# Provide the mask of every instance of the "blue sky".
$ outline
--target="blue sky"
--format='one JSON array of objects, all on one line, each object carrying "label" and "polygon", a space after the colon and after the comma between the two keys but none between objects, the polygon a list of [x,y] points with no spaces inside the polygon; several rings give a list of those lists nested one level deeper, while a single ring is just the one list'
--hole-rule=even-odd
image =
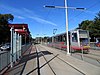
[{"label": "blue sky", "polygon": [[[32,37],[43,36],[52,36],[53,34],[53,29],[57,29],[56,35],[57,34],[62,33],[66,31],[65,18],[65,9],[54,9],[46,8],[42,7],[45,5],[49,5],[64,6],[64,0],[0,0],[0,13],[3,14],[7,14],[9,13],[14,15],[14,21],[11,23],[24,23],[28,24],[29,29],[31,33]],[[67,0],[68,2],[68,7],[83,7],[88,9],[84,11],[75,10],[71,9],[68,9],[68,18],[69,26],[69,30],[76,29],[74,28],[78,27],[79,22],[80,23],[84,20],[93,20],[93,19],[100,10],[100,0]],[[37,35],[38,34],[40,35]]]}]

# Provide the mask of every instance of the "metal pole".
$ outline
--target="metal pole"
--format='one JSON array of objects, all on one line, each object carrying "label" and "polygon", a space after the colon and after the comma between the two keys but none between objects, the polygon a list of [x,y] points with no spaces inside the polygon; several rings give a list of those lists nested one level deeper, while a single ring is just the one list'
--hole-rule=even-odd
[{"label": "metal pole", "polygon": [[[65,1],[65,6],[64,7],[60,6],[45,6],[43,7],[54,8],[65,8],[66,18],[66,33],[67,45],[67,54],[70,54],[69,43],[68,28],[68,8],[81,10],[85,10],[87,8],[78,8],[72,7],[68,7],[67,4],[68,3],[67,0],[63,0]],[[53,38],[52,39],[53,41]]]},{"label": "metal pole", "polygon": [[20,51],[19,46],[19,34],[18,32],[17,39],[17,50],[18,56],[17,56],[19,60],[19,54],[20,56],[19,49]]},{"label": "metal pole", "polygon": [[22,46],[22,35],[20,35],[20,56],[23,56],[21,55],[22,53],[22,48],[21,50]]},{"label": "metal pole", "polygon": [[83,46],[81,46],[81,53],[82,51],[81,59],[83,60],[84,59],[83,54]]},{"label": "metal pole", "polygon": [[67,4],[67,0],[65,0],[65,4],[66,10],[65,8],[66,18],[66,33],[67,45],[67,54],[70,54],[69,49],[69,40],[68,27],[68,15]]},{"label": "metal pole", "polygon": [[14,32],[14,28],[12,26],[10,30],[11,32],[11,46],[10,57],[10,61],[11,65],[10,63],[11,67],[13,67],[13,38],[14,34],[13,36]]},{"label": "metal pole", "polygon": [[25,46],[26,44],[26,33],[25,35]]},{"label": "metal pole", "polygon": [[17,59],[17,33],[15,31],[15,35],[14,38],[15,36],[14,41],[14,50],[16,51],[14,51],[16,55],[16,61]]},{"label": "metal pole", "polygon": [[[55,34],[57,30],[58,29],[53,29],[53,33],[54,35],[53,36],[55,36]],[[55,42],[55,38],[53,37],[53,44]]]},{"label": "metal pole", "polygon": [[54,35],[52,38],[52,42],[53,44]]}]

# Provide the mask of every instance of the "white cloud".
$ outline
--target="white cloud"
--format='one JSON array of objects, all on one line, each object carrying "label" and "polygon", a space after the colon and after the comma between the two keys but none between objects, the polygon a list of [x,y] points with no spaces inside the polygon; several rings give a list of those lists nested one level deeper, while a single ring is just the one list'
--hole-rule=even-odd
[{"label": "white cloud", "polygon": [[13,7],[2,4],[0,4],[0,8],[3,10],[8,12],[9,13],[13,14],[14,16],[15,17],[21,19],[26,19],[22,16],[25,16],[21,14],[25,14],[25,13],[21,11],[23,10],[14,8]]},{"label": "white cloud", "polygon": [[56,24],[47,20],[42,19],[38,17],[28,17],[31,18],[36,21],[43,24],[49,24],[54,26],[58,26]]},{"label": "white cloud", "polygon": [[17,14],[21,13],[21,10],[14,8],[13,7],[2,4],[0,4],[0,8],[4,10],[7,10],[8,12],[17,13]]},{"label": "white cloud", "polygon": [[27,18],[28,19],[29,18],[34,20],[39,23],[53,25],[54,26],[58,26],[56,24],[52,22],[41,18],[36,14],[32,11],[26,8],[19,9],[9,6],[2,4],[0,4],[0,8],[4,8],[3,9],[8,11],[14,14],[16,18],[23,19]]},{"label": "white cloud", "polygon": [[20,19],[26,19],[24,17],[15,15],[13,16]]},{"label": "white cloud", "polygon": [[95,11],[91,11],[87,10],[83,12],[88,13],[92,15],[95,15],[97,13]]},{"label": "white cloud", "polygon": [[28,13],[33,14],[33,11],[30,10],[26,8],[23,8],[24,11]]}]

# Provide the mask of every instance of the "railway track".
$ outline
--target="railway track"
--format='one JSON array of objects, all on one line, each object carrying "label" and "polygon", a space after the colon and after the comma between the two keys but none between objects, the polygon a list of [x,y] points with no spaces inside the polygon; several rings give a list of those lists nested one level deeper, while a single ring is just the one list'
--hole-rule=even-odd
[{"label": "railway track", "polygon": [[[81,53],[71,53],[71,54],[74,58],[76,54],[77,55],[80,56],[78,58],[92,64],[100,67],[100,55],[99,54],[91,53],[81,55],[83,54]],[[55,49],[56,50],[57,50],[63,53],[67,53],[66,52],[65,50]],[[90,61],[86,60],[83,59],[88,59],[86,58],[91,59]],[[90,63],[91,60],[95,60],[91,62]],[[76,56],[76,58],[77,58],[77,57]]]},{"label": "railway track", "polygon": [[[53,73],[55,75],[56,75],[55,71],[53,69],[50,64],[49,64],[47,59],[46,58],[44,54],[40,49],[41,48],[38,49],[37,47],[38,52],[40,52],[43,56],[43,57],[46,62]],[[57,54],[56,56],[58,56]],[[54,55],[54,57],[55,57],[55,56]]]},{"label": "railway track", "polygon": [[[56,58],[51,61],[56,61],[56,59],[59,60],[59,61],[64,63],[72,69],[73,69],[78,72],[79,72],[80,75],[85,75],[85,74],[73,66],[69,64],[69,63],[58,56]],[[46,57],[45,56],[42,52],[41,49],[46,51],[50,51],[50,49],[47,50],[46,48],[42,46],[38,46],[39,52],[41,52],[41,54],[42,54],[44,59],[45,59],[46,62],[48,62],[48,58]],[[53,69],[51,63],[49,61],[48,65],[53,73],[55,75],[57,75],[57,71],[56,73],[54,67]],[[53,55],[52,53],[52,57],[55,57],[54,53]]]},{"label": "railway track", "polygon": [[[57,49],[56,49],[41,45],[36,45],[37,60],[37,67],[33,70],[32,70],[25,75],[30,75],[33,71],[37,70],[37,72],[38,74],[36,75],[87,75],[87,71],[85,70],[84,72],[83,68],[81,71],[81,68],[77,68],[79,67],[74,65],[71,63],[70,65],[69,61],[66,60],[62,58],[62,55],[66,54],[64,53],[65,52]],[[100,61],[98,60],[95,61],[97,61],[100,65]],[[78,53],[78,56],[81,56],[81,54],[79,55]],[[64,58],[66,58],[65,55]],[[85,58],[90,58],[88,57],[87,57]],[[94,61],[95,59],[96,58],[93,59]],[[72,56],[74,55],[73,53]]]},{"label": "railway track", "polygon": [[[58,56],[58,54],[53,57],[48,61],[47,60],[45,57],[44,53],[42,53],[42,50],[41,52],[37,46],[36,48],[37,60],[37,67],[26,74],[26,75],[30,75],[33,71],[37,70],[37,75],[41,75],[41,71],[40,73],[41,68],[42,68],[47,65],[48,65],[53,74],[50,75],[56,75],[49,63],[51,61]],[[43,57],[45,61],[44,64],[40,65],[40,57]],[[42,60],[43,60],[43,59],[42,58]]]}]

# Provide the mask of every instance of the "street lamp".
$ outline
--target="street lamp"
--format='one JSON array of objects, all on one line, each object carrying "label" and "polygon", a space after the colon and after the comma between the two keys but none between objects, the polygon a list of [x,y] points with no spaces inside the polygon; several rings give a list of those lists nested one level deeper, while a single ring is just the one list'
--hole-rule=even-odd
[{"label": "street lamp", "polygon": [[53,34],[54,36],[52,37],[52,41],[54,44],[54,37],[57,30],[58,29],[53,29]]},{"label": "street lamp", "polygon": [[57,29],[53,29],[53,33],[55,36],[55,32],[56,34]]},{"label": "street lamp", "polygon": [[73,9],[77,10],[75,9],[80,10],[85,10],[87,8],[79,8],[71,7],[67,7],[67,5],[68,1],[66,0],[64,0],[65,4],[65,6],[64,7],[62,6],[45,6],[43,7],[52,8],[63,8],[65,9],[66,19],[66,32],[67,44],[67,54],[70,54],[69,47],[69,42],[68,29],[68,10],[66,9],[70,8]]},{"label": "street lamp", "polygon": [[38,44],[39,42],[39,34],[35,34],[37,35],[37,40],[36,38]]}]

